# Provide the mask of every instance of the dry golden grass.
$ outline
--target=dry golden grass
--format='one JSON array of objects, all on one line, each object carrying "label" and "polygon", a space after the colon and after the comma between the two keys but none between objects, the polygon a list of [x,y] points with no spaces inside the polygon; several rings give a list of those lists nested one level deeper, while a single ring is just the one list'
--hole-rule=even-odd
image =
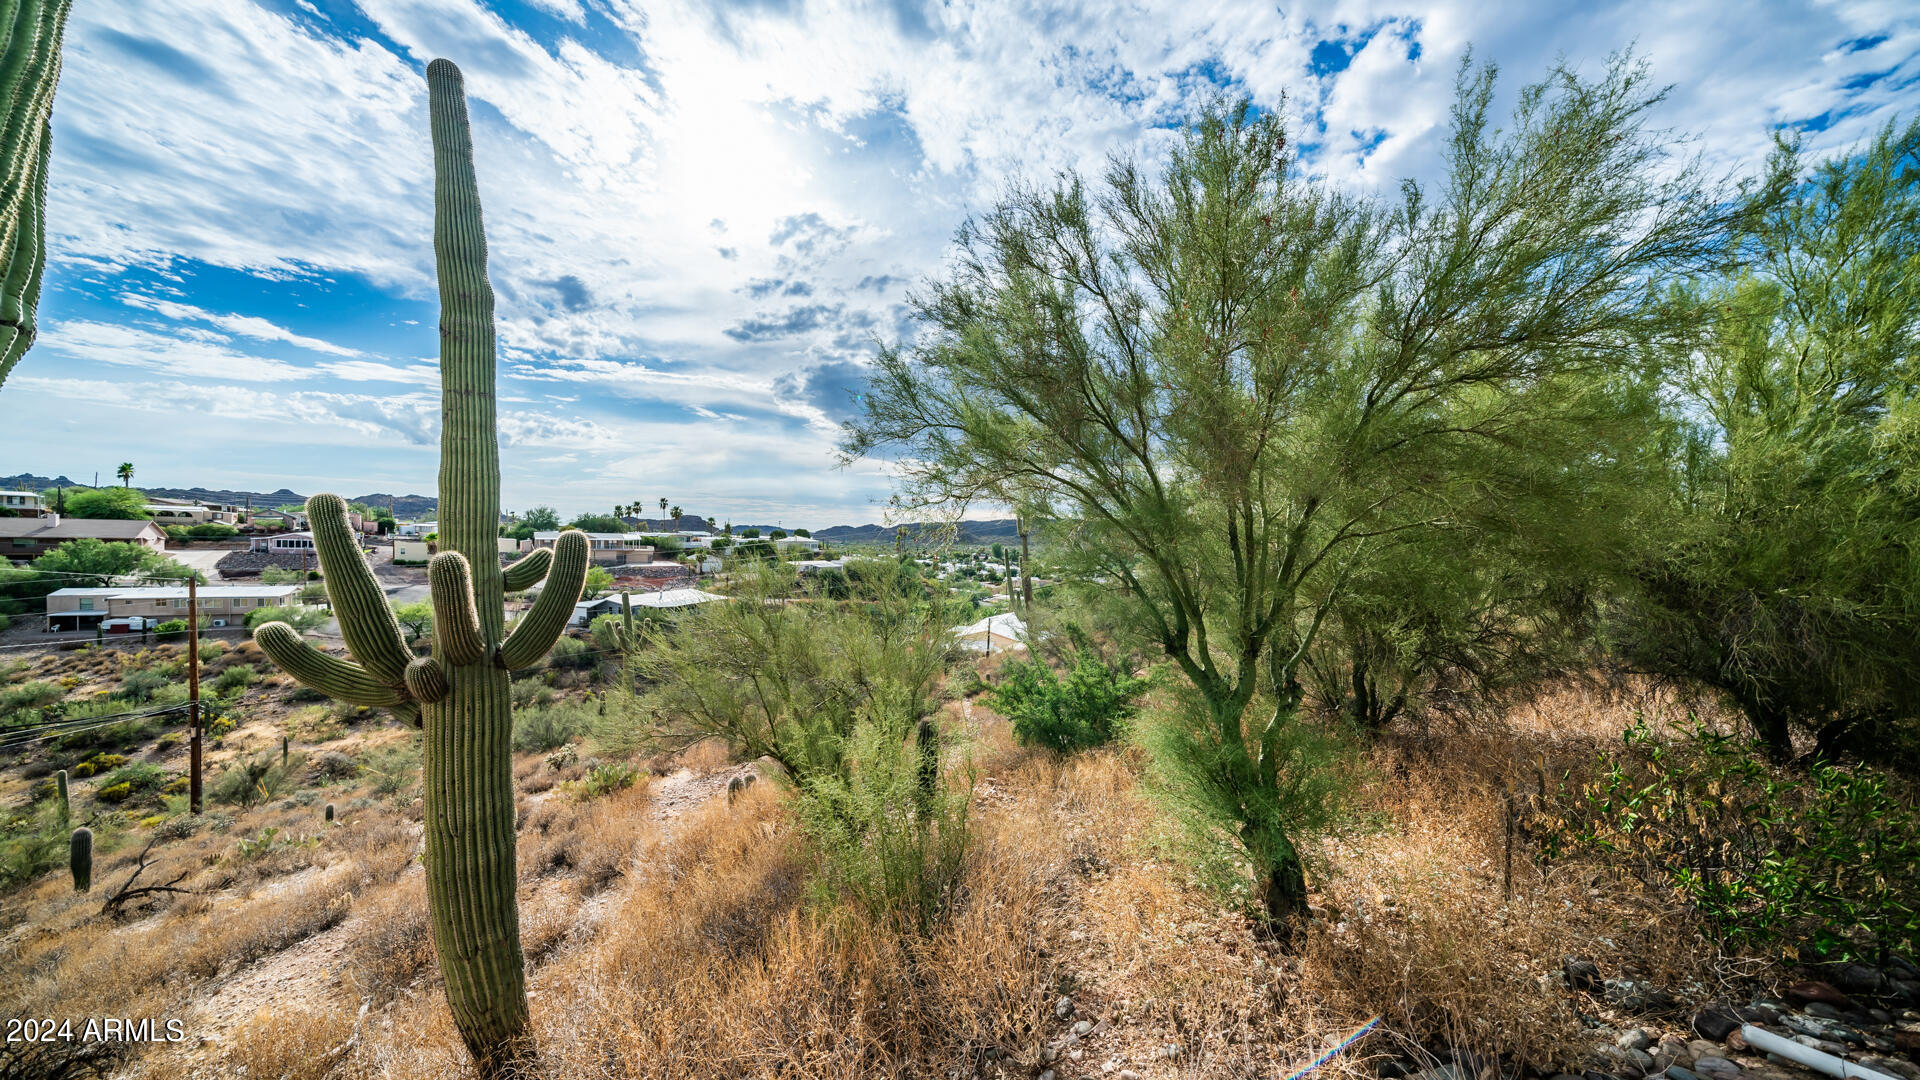
[{"label": "dry golden grass", "polygon": [[[1377,1012],[1387,1030],[1324,1067],[1322,1077],[1371,1077],[1370,1056],[1465,1051],[1482,1064],[1573,1067],[1591,1043],[1556,975],[1562,956],[1575,953],[1675,989],[1707,978],[1710,959],[1685,915],[1622,886],[1536,871],[1524,848],[1515,854],[1511,897],[1505,889],[1507,798],[1581,764],[1640,709],[1659,723],[1677,723],[1676,705],[1567,690],[1515,712],[1514,726],[1388,738],[1371,752],[1360,801],[1362,824],[1320,847],[1311,877],[1315,917],[1293,953],[1197,887],[1161,841],[1157,814],[1136,784],[1142,761],[1122,749],[1062,758],[1014,746],[1003,721],[977,705],[948,705],[975,733],[964,746],[975,781],[975,842],[960,903],[931,939],[900,938],[811,893],[812,867],[779,784],[763,781],[730,806],[723,795],[674,818],[655,805],[645,785],[583,802],[535,755],[519,760],[521,923],[539,1056],[529,1076],[594,1078],[1034,1076],[1049,1062],[1066,1078],[1131,1068],[1146,1077],[1237,1077],[1291,1073]],[[416,803],[347,814],[300,869],[289,863],[263,884],[243,877],[215,899],[174,904],[138,923],[105,928],[53,881],[25,894],[32,930],[0,944],[0,965],[26,974],[0,997],[18,1013],[56,1001],[63,1010],[185,1009],[223,974],[348,917],[341,976],[285,1013],[228,1031],[204,1075],[419,1078],[459,1075],[465,1056],[440,997],[421,874],[410,869],[419,846]],[[224,836],[182,840],[179,853],[212,860],[238,835],[287,813],[261,810]],[[1052,1004],[1065,992],[1100,1033],[1068,1048]],[[727,762],[699,746],[654,767],[705,772]],[[159,1051],[140,1064],[159,1077],[183,1060]]]}]

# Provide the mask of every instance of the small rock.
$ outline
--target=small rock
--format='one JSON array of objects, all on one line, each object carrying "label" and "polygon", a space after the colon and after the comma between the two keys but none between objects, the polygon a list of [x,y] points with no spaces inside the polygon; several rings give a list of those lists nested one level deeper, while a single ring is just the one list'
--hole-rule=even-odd
[{"label": "small rock", "polygon": [[1729,1050],[1736,1052],[1743,1052],[1750,1049],[1748,1042],[1740,1030],[1736,1029],[1729,1031],[1722,1044]]},{"label": "small rock", "polygon": [[1406,1062],[1393,1058],[1383,1058],[1376,1068],[1376,1075],[1382,1080],[1401,1080],[1417,1070],[1411,1069]]},{"label": "small rock", "polygon": [[1706,1006],[1696,1013],[1691,1022],[1692,1029],[1704,1039],[1716,1042],[1724,1040],[1729,1032],[1736,1031],[1740,1024],[1740,1018],[1730,1009],[1721,1005],[1715,1004]]},{"label": "small rock", "polygon": [[1920,1032],[1905,1030],[1893,1032],[1891,1039],[1897,1049],[1908,1054],[1920,1054]]},{"label": "small rock", "polygon": [[1056,1080],[1057,1075],[1053,1069],[1047,1069],[1040,1073],[1037,1080]]},{"label": "small rock", "polygon": [[1897,979],[1892,980],[1890,989],[1893,996],[1910,1003],[1920,1003],[1920,979]]},{"label": "small rock", "polygon": [[1696,1058],[1692,1070],[1706,1080],[1731,1080],[1741,1074],[1739,1066],[1723,1057],[1715,1056],[1704,1056]]},{"label": "small rock", "polygon": [[1074,1003],[1070,997],[1064,995],[1055,1003],[1054,1014],[1058,1020],[1065,1021],[1073,1016],[1075,1009]]},{"label": "small rock", "polygon": [[1584,1080],[1623,1080],[1615,1074],[1597,1070],[1586,1070],[1583,1074]]},{"label": "small rock", "polygon": [[1700,1076],[1681,1066],[1673,1065],[1664,1070],[1667,1080],[1701,1080]]},{"label": "small rock", "polygon": [[1630,1011],[1638,1011],[1648,1009],[1653,1003],[1654,994],[1649,984],[1629,979],[1608,979],[1603,982],[1603,998],[1609,1003]]},{"label": "small rock", "polygon": [[1885,1057],[1862,1058],[1862,1064],[1887,1074],[1904,1078],[1904,1080],[1920,1080],[1920,1065],[1901,1058]]},{"label": "small rock", "polygon": [[1733,1010],[1735,1015],[1743,1022],[1766,1026],[1778,1024],[1782,1015],[1782,1008],[1765,1001],[1757,1001],[1749,1006]]},{"label": "small rock", "polygon": [[1796,1034],[1822,1038],[1828,1037],[1829,1030],[1827,1025],[1805,1015],[1790,1015],[1783,1017],[1781,1026]]},{"label": "small rock", "polygon": [[1870,1008],[1867,1012],[1869,1019],[1876,1024],[1883,1025],[1890,1025],[1894,1023],[1894,1017],[1883,1009],[1875,1008]]},{"label": "small rock", "polygon": [[1166,1044],[1156,1051],[1158,1057],[1169,1060],[1177,1059],[1180,1055],[1182,1051],[1182,1047],[1178,1044]]},{"label": "small rock", "polygon": [[1829,983],[1815,980],[1811,980],[1793,984],[1785,989],[1785,994],[1787,1000],[1797,1006],[1803,1007],[1813,1002],[1823,1002],[1841,1008],[1850,1008],[1852,1003],[1846,995]]},{"label": "small rock", "polygon": [[1646,1076],[1655,1071],[1654,1060],[1651,1054],[1644,1050],[1636,1049],[1626,1050],[1628,1057],[1627,1065],[1630,1071],[1637,1071],[1640,1076]]},{"label": "small rock", "polygon": [[1792,1041],[1837,1057],[1843,1056],[1846,1052],[1846,1048],[1837,1043],[1807,1035],[1793,1035]]},{"label": "small rock", "polygon": [[1121,1069],[1115,1074],[1116,1080],[1142,1080],[1140,1073],[1130,1069]]},{"label": "small rock", "polygon": [[1841,964],[1831,972],[1831,982],[1844,992],[1852,994],[1872,995],[1881,991],[1887,980],[1879,969],[1859,963]]},{"label": "small rock", "polygon": [[1047,1046],[1042,1046],[1038,1053],[1039,1064],[1046,1065],[1050,1064],[1057,1059],[1058,1053],[1054,1048]]},{"label": "small rock", "polygon": [[1590,992],[1598,989],[1602,986],[1600,971],[1596,963],[1583,959],[1570,956],[1563,958],[1563,974],[1567,984],[1571,989]]},{"label": "small rock", "polygon": [[1688,1055],[1692,1058],[1696,1059],[1709,1056],[1720,1056],[1720,1045],[1704,1040],[1696,1039],[1688,1042],[1687,1047]]},{"label": "small rock", "polygon": [[1076,1022],[1072,1028],[1073,1033],[1077,1035],[1084,1035],[1094,1027],[1093,1021],[1088,1019],[1083,1019]]},{"label": "small rock", "polygon": [[1572,1074],[1562,1073],[1551,1075],[1548,1080],[1583,1080],[1583,1078]]},{"label": "small rock", "polygon": [[1068,1055],[1070,1059],[1077,1062],[1083,1060],[1084,1052],[1080,1047],[1075,1047],[1070,1050]]},{"label": "small rock", "polygon": [[1619,1035],[1614,1044],[1624,1050],[1635,1051],[1646,1051],[1656,1043],[1653,1035],[1642,1028],[1632,1028]]},{"label": "small rock", "polygon": [[1827,1002],[1816,1000],[1808,1003],[1803,1010],[1809,1015],[1823,1019],[1844,1020],[1847,1014],[1835,1006]]}]

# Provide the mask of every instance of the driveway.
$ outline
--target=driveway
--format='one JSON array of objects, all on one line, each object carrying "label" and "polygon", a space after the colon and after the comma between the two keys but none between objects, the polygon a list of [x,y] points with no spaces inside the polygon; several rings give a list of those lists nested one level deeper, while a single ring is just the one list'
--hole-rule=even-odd
[{"label": "driveway", "polygon": [[215,566],[221,558],[230,553],[230,549],[196,548],[187,549],[169,549],[167,553],[169,557],[193,570],[202,572],[209,583],[217,582],[223,580]]}]

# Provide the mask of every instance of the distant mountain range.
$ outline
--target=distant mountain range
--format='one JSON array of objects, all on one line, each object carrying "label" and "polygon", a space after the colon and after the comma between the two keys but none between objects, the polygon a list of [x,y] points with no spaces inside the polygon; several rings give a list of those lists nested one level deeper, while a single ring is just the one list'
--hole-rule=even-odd
[{"label": "distant mountain range", "polygon": [[[272,492],[256,492],[221,489],[144,487],[140,490],[151,496],[250,506],[260,511],[287,505],[303,505],[307,497],[284,487]],[[359,502],[374,507],[391,506],[394,515],[402,521],[422,517],[431,518],[437,511],[438,498],[419,495],[395,496],[384,492],[350,497],[348,502]],[[64,476],[51,478],[25,474],[0,478],[0,489],[38,491],[59,487],[89,486]]]},{"label": "distant mountain range", "polygon": [[[240,505],[262,510],[289,505],[303,505],[307,497],[284,487],[270,493],[221,489],[144,487],[139,489],[151,496]],[[438,500],[433,496],[375,493],[351,497],[349,501],[376,507],[390,507],[398,520],[430,520],[437,514]],[[953,540],[967,544],[1011,543],[1019,540],[1014,519],[961,521],[958,525]],[[814,537],[827,542],[892,544],[897,527],[876,524],[834,526],[812,531]],[[26,474],[0,478],[0,490],[44,491],[51,488],[88,486],[63,475],[52,478]],[[669,532],[677,527],[673,518],[650,519],[629,517],[622,520],[639,532]],[[909,543],[942,538],[942,526],[906,524]],[[690,513],[679,520],[679,529],[718,531],[720,524]],[[734,524],[735,535],[748,528],[758,528],[764,536],[779,526],[768,524]]]}]

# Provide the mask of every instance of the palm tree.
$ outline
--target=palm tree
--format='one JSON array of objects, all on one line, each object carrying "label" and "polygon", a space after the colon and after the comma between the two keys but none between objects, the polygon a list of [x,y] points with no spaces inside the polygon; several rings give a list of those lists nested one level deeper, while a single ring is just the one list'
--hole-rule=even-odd
[{"label": "palm tree", "polygon": [[676,505],[671,508],[670,513],[674,521],[676,534],[680,530],[681,520],[683,516],[683,512],[681,507]]},{"label": "palm tree", "polygon": [[136,470],[132,462],[123,462],[118,467],[116,473],[123,482],[123,486],[130,486],[130,480]]},{"label": "palm tree", "polygon": [[660,499],[658,504],[663,515],[664,516],[669,505],[669,500],[664,497]]}]

